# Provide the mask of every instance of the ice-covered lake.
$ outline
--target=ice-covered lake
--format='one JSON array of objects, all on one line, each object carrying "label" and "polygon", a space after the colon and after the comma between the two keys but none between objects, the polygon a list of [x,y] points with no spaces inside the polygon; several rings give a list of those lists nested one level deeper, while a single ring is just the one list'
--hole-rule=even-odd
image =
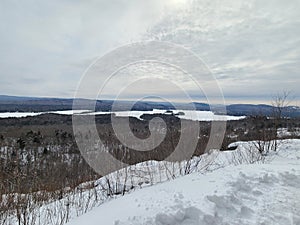
[{"label": "ice-covered lake", "polygon": [[89,112],[86,110],[66,110],[64,111],[59,111],[41,112],[8,112],[0,113],[0,118],[18,118],[30,116],[35,116],[43,114],[51,113],[65,115],[72,115],[76,113],[82,113]]},{"label": "ice-covered lake", "polygon": [[114,113],[117,117],[135,117],[140,119],[142,115],[147,114],[172,114],[182,119],[187,119],[197,121],[214,121],[235,120],[239,120],[245,118],[244,116],[236,116],[220,115],[216,115],[210,111],[204,111],[182,110],[173,110],[169,111],[165,110],[154,109],[153,111],[127,111],[105,112],[90,112],[86,110],[68,110],[62,111],[40,112],[10,112],[0,113],[0,118],[17,118],[31,116],[35,116],[48,113],[53,113],[63,115],[83,114],[86,115],[101,115]]}]

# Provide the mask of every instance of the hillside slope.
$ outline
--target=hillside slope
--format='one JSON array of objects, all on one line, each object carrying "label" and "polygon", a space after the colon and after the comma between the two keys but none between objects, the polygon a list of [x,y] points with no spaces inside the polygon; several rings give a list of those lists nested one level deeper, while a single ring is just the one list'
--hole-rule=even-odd
[{"label": "hillside slope", "polygon": [[[265,163],[242,165],[235,166],[231,165],[213,171],[200,174],[196,173],[189,175],[164,183],[142,189],[103,204],[86,214],[71,221],[68,225],[78,225],[85,224],[92,225],[97,224],[134,225],[147,224],[168,225],[187,224],[191,225],[196,224],[300,224],[300,150],[300,140],[291,140],[282,145],[278,153],[268,156]],[[227,158],[226,153],[219,152],[219,162]]]}]

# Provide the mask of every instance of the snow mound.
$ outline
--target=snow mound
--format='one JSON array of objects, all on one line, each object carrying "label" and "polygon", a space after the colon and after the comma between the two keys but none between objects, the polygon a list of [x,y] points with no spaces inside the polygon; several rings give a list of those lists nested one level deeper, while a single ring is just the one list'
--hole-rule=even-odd
[{"label": "snow mound", "polygon": [[184,208],[179,206],[178,208],[179,208],[175,214],[170,214],[170,215],[162,213],[156,215],[155,222],[155,224],[160,225],[178,224],[183,225],[188,225],[198,224],[199,220],[201,214],[203,214],[200,210],[195,207],[190,207]]}]

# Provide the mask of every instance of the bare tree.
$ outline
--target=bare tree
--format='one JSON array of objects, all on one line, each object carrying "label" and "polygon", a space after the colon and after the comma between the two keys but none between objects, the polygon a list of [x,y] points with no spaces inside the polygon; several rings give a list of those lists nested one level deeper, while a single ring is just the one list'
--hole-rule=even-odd
[{"label": "bare tree", "polygon": [[273,107],[273,114],[274,118],[280,119],[285,116],[284,115],[285,109],[290,105],[290,101],[289,98],[291,93],[287,91],[283,91],[282,93],[279,93],[273,97],[272,105]]},{"label": "bare tree", "polygon": [[291,93],[287,91],[282,91],[284,92],[279,93],[275,96],[274,97],[272,102],[273,110],[273,114],[272,118],[274,122],[274,134],[275,134],[273,150],[276,151],[277,151],[280,143],[280,139],[278,136],[278,130],[282,125],[282,119],[287,116],[288,108],[289,104],[290,106],[290,102],[289,98]]},{"label": "bare tree", "polygon": [[287,109],[290,103],[289,100],[290,92],[284,91],[278,94],[273,98],[272,105],[272,111],[269,118],[264,115],[258,116],[255,119],[256,126],[255,127],[256,140],[254,143],[255,148],[263,155],[267,154],[271,151],[277,151],[280,144],[280,138],[278,135],[278,129],[282,126],[282,122],[283,118],[287,115]]}]

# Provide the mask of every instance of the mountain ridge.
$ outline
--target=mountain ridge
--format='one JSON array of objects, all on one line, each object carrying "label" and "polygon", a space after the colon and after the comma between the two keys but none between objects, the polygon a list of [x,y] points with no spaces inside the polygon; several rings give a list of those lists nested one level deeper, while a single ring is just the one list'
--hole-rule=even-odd
[{"label": "mountain ridge", "polygon": [[[71,110],[73,107],[73,101],[76,99],[70,98],[37,97],[14,96],[6,95],[0,95],[0,112],[40,112],[62,110]],[[171,103],[165,102],[143,101],[139,101],[135,102],[131,101],[118,101],[114,102],[113,100],[96,100],[95,106],[95,111],[111,111],[113,106],[115,110],[121,111],[129,108],[134,111],[149,111],[156,109],[171,110],[176,108]],[[271,105],[263,104],[252,104],[247,103],[243,104],[234,104],[226,105],[227,114],[237,116],[249,116],[258,115],[271,116],[276,108]],[[177,103],[176,105],[178,109],[194,109],[202,111],[210,111],[210,105],[202,102],[192,102],[190,103]],[[297,106],[288,106],[283,108],[283,116],[296,117],[300,116],[300,108]],[[82,102],[82,110],[86,104],[91,101],[95,101],[91,99],[80,99]]]}]

